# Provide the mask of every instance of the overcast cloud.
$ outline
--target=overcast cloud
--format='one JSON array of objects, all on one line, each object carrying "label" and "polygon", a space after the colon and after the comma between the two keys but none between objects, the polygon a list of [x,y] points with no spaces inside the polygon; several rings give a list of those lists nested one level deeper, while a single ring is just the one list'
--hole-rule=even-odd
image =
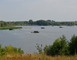
[{"label": "overcast cloud", "polygon": [[73,21],[77,21],[77,0],[0,0],[0,20],[9,21],[14,21],[12,20],[17,21],[17,20],[21,21],[30,20],[28,19],[37,20],[42,19],[49,20],[47,19],[58,21],[69,21],[67,20]]}]

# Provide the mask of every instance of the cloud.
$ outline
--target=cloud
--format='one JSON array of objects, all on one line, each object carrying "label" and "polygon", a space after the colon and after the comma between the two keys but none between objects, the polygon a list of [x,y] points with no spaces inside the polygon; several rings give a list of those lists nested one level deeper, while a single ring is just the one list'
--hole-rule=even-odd
[{"label": "cloud", "polygon": [[[0,16],[3,17],[6,19],[10,19],[15,17],[15,19],[19,19],[19,20],[27,18],[28,19],[48,19],[46,18],[51,19],[49,18],[53,19],[51,18],[56,19],[60,19],[58,20],[63,19],[76,18],[77,14],[76,15],[77,11],[77,0],[3,0],[1,1],[0,2]],[[6,18],[5,17],[9,16],[10,17]]]},{"label": "cloud", "polygon": [[23,1],[21,0],[6,0],[9,1]]}]

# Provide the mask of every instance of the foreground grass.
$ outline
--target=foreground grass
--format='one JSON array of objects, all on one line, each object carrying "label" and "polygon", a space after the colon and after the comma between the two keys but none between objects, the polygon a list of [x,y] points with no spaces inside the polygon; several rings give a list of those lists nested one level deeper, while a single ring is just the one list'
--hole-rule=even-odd
[{"label": "foreground grass", "polygon": [[54,56],[49,56],[42,54],[21,54],[23,55],[15,54],[11,55],[7,54],[3,56],[0,56],[0,60],[77,60],[77,55],[75,56],[56,56],[52,57]]},{"label": "foreground grass", "polygon": [[11,26],[13,27],[0,27],[0,30],[12,29],[21,29],[23,27],[17,27]]}]

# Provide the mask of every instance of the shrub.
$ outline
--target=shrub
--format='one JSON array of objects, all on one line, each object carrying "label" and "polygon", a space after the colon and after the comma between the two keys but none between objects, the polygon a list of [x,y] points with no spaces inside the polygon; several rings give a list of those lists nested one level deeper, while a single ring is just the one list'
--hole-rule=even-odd
[{"label": "shrub", "polygon": [[21,51],[21,48],[17,48],[10,45],[8,46],[6,46],[3,48],[2,49],[0,44],[0,57],[1,55],[10,54],[23,54],[24,53],[22,49]]},{"label": "shrub", "polygon": [[68,45],[66,39],[64,35],[63,36],[55,40],[56,41],[52,44],[54,45],[49,45],[49,48],[47,45],[44,49],[44,52],[48,55],[53,55],[51,56],[58,55],[69,55]]}]

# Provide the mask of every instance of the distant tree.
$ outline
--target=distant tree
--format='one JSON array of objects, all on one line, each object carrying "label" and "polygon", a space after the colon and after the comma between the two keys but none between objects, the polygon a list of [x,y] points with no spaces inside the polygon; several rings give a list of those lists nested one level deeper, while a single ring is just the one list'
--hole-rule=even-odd
[{"label": "distant tree", "polygon": [[29,24],[31,25],[35,24],[33,22],[33,20],[29,20]]},{"label": "distant tree", "polygon": [[7,25],[6,22],[2,21],[0,21],[0,27],[3,27]]},{"label": "distant tree", "polygon": [[29,25],[29,22],[28,21],[24,21],[24,25]]},{"label": "distant tree", "polygon": [[48,24],[51,25],[56,25],[56,22],[53,20],[47,20]]},{"label": "distant tree", "polygon": [[[9,26],[15,26],[22,25],[20,26],[29,25],[41,25],[39,26],[43,25],[45,26],[50,25],[54,26],[58,25],[56,26],[64,25],[68,26],[77,25],[77,21],[73,22],[70,21],[66,22],[56,22],[53,20],[40,20],[34,21],[31,19],[28,21],[19,21],[13,22],[15,21],[11,22],[7,22],[5,23]],[[3,26],[3,24],[0,25]]]},{"label": "distant tree", "polygon": [[52,21],[51,20],[47,20],[48,24],[48,25],[52,25]]},{"label": "distant tree", "polygon": [[39,20],[35,22],[37,26],[38,25],[48,25],[48,22],[44,20]]}]

